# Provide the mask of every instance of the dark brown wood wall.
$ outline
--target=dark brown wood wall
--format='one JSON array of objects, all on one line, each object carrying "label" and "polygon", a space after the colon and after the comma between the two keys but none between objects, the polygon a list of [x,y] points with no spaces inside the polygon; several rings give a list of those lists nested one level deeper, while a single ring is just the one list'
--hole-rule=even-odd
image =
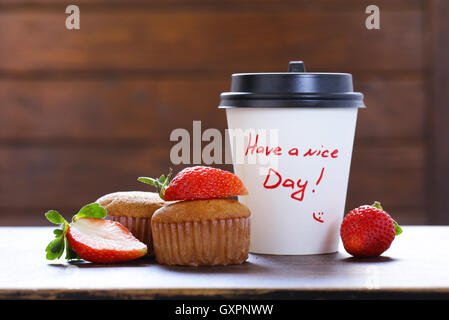
[{"label": "dark brown wood wall", "polygon": [[192,128],[192,120],[202,120],[203,128],[226,128],[225,114],[217,108],[220,93],[228,90],[231,72],[285,71],[289,60],[304,60],[309,71],[336,71],[353,73],[356,89],[365,94],[368,108],[360,111],[348,195],[347,208],[379,199],[402,224],[440,223],[433,219],[429,207],[436,186],[428,179],[433,167],[431,104],[433,76],[429,57],[433,55],[434,28],[428,19],[435,9],[424,0],[374,0],[381,9],[381,30],[368,31],[364,26],[366,6],[372,2],[353,0],[286,0],[240,1],[150,0],[146,1],[90,0],[77,1],[81,11],[81,30],[69,32],[65,27],[65,0],[0,0],[0,225],[17,224],[43,224],[42,216],[46,209],[58,209],[68,217],[81,206],[106,193],[120,190],[147,189],[135,181],[138,175],[154,176],[166,171],[169,165],[170,133],[173,128]]}]

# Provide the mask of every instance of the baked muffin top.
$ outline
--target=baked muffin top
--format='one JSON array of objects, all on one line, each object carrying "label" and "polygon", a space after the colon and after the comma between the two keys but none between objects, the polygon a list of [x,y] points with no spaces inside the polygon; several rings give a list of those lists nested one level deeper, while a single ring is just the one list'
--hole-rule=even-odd
[{"label": "baked muffin top", "polygon": [[192,200],[175,202],[167,205],[157,210],[152,217],[152,222],[161,223],[173,223],[192,222],[222,219],[245,218],[250,216],[250,210],[244,205],[236,200],[219,198],[221,199]]},{"label": "baked muffin top", "polygon": [[156,210],[164,206],[167,202],[161,199],[158,193],[135,191],[128,191],[126,192],[118,192],[107,194],[98,199],[96,202],[105,208],[108,215],[115,216],[121,216],[141,218],[150,218]]}]

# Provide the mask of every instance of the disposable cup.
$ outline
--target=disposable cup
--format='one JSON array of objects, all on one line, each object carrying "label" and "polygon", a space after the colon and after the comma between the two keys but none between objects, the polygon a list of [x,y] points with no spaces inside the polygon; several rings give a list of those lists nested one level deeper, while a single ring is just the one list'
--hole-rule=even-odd
[{"label": "disposable cup", "polygon": [[234,74],[232,78],[231,91],[221,95],[220,108],[226,108],[227,119],[235,172],[243,181],[248,190],[249,195],[238,197],[240,201],[251,209],[250,253],[293,255],[320,254],[337,252],[339,242],[339,229],[344,213],[358,109],[364,107],[362,93],[353,92],[352,75],[343,73],[311,73],[305,72],[302,62],[292,62],[287,73],[266,73]]}]

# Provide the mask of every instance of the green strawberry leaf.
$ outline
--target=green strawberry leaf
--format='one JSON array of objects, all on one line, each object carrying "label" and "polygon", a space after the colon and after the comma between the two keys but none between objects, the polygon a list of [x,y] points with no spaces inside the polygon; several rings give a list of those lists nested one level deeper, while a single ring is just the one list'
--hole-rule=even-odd
[{"label": "green strawberry leaf", "polygon": [[147,177],[139,177],[137,180],[144,183],[151,185],[156,186],[157,182],[155,179]]},{"label": "green strawberry leaf", "polygon": [[56,229],[52,231],[54,232],[52,233],[54,233],[56,237],[60,237],[63,233],[64,231],[61,229]]},{"label": "green strawberry leaf", "polygon": [[79,260],[81,259],[73,250],[70,246],[68,241],[66,237],[66,243],[65,241],[66,248],[66,252],[65,259],[70,261],[71,260]]},{"label": "green strawberry leaf", "polygon": [[48,260],[52,260],[59,259],[62,255],[64,251],[64,237],[60,236],[62,237],[58,237],[49,243],[46,248],[46,257]]},{"label": "green strawberry leaf", "polygon": [[162,186],[164,190],[165,188],[168,184],[169,184],[171,176],[172,176],[172,170],[173,169],[169,168],[169,172],[167,176],[163,182],[162,181],[163,185]]},{"label": "green strawberry leaf", "polygon": [[382,207],[380,202],[377,201],[376,200],[372,206],[383,211],[383,207]]},{"label": "green strawberry leaf", "polygon": [[47,212],[46,211],[45,215],[47,219],[51,222],[55,224],[63,224],[67,223],[65,219],[55,210],[51,210]]},{"label": "green strawberry leaf", "polygon": [[107,213],[104,207],[101,206],[97,203],[92,203],[87,205],[80,209],[80,211],[73,217],[72,221],[76,221],[77,219],[84,218],[92,218],[103,219],[106,217]]},{"label": "green strawberry leaf", "polygon": [[395,234],[396,236],[400,235],[403,231],[402,229],[394,219],[393,221],[395,229]]},{"label": "green strawberry leaf", "polygon": [[165,196],[165,190],[169,184],[172,173],[172,169],[170,168],[167,176],[163,175],[162,175],[157,179],[146,177],[139,177],[137,180],[146,184],[148,184],[156,187],[157,191],[162,199],[164,200]]}]

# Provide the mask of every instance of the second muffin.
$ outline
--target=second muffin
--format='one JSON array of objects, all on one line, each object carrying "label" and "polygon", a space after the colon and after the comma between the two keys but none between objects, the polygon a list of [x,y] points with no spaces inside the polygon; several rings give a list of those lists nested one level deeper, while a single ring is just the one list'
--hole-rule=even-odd
[{"label": "second muffin", "polygon": [[154,253],[157,261],[162,264],[199,266],[200,265],[217,265],[242,264],[248,257],[250,234],[250,211],[246,206],[235,200],[227,199],[210,199],[206,200],[196,200],[176,202],[165,206],[156,211],[151,220],[153,239]]}]

